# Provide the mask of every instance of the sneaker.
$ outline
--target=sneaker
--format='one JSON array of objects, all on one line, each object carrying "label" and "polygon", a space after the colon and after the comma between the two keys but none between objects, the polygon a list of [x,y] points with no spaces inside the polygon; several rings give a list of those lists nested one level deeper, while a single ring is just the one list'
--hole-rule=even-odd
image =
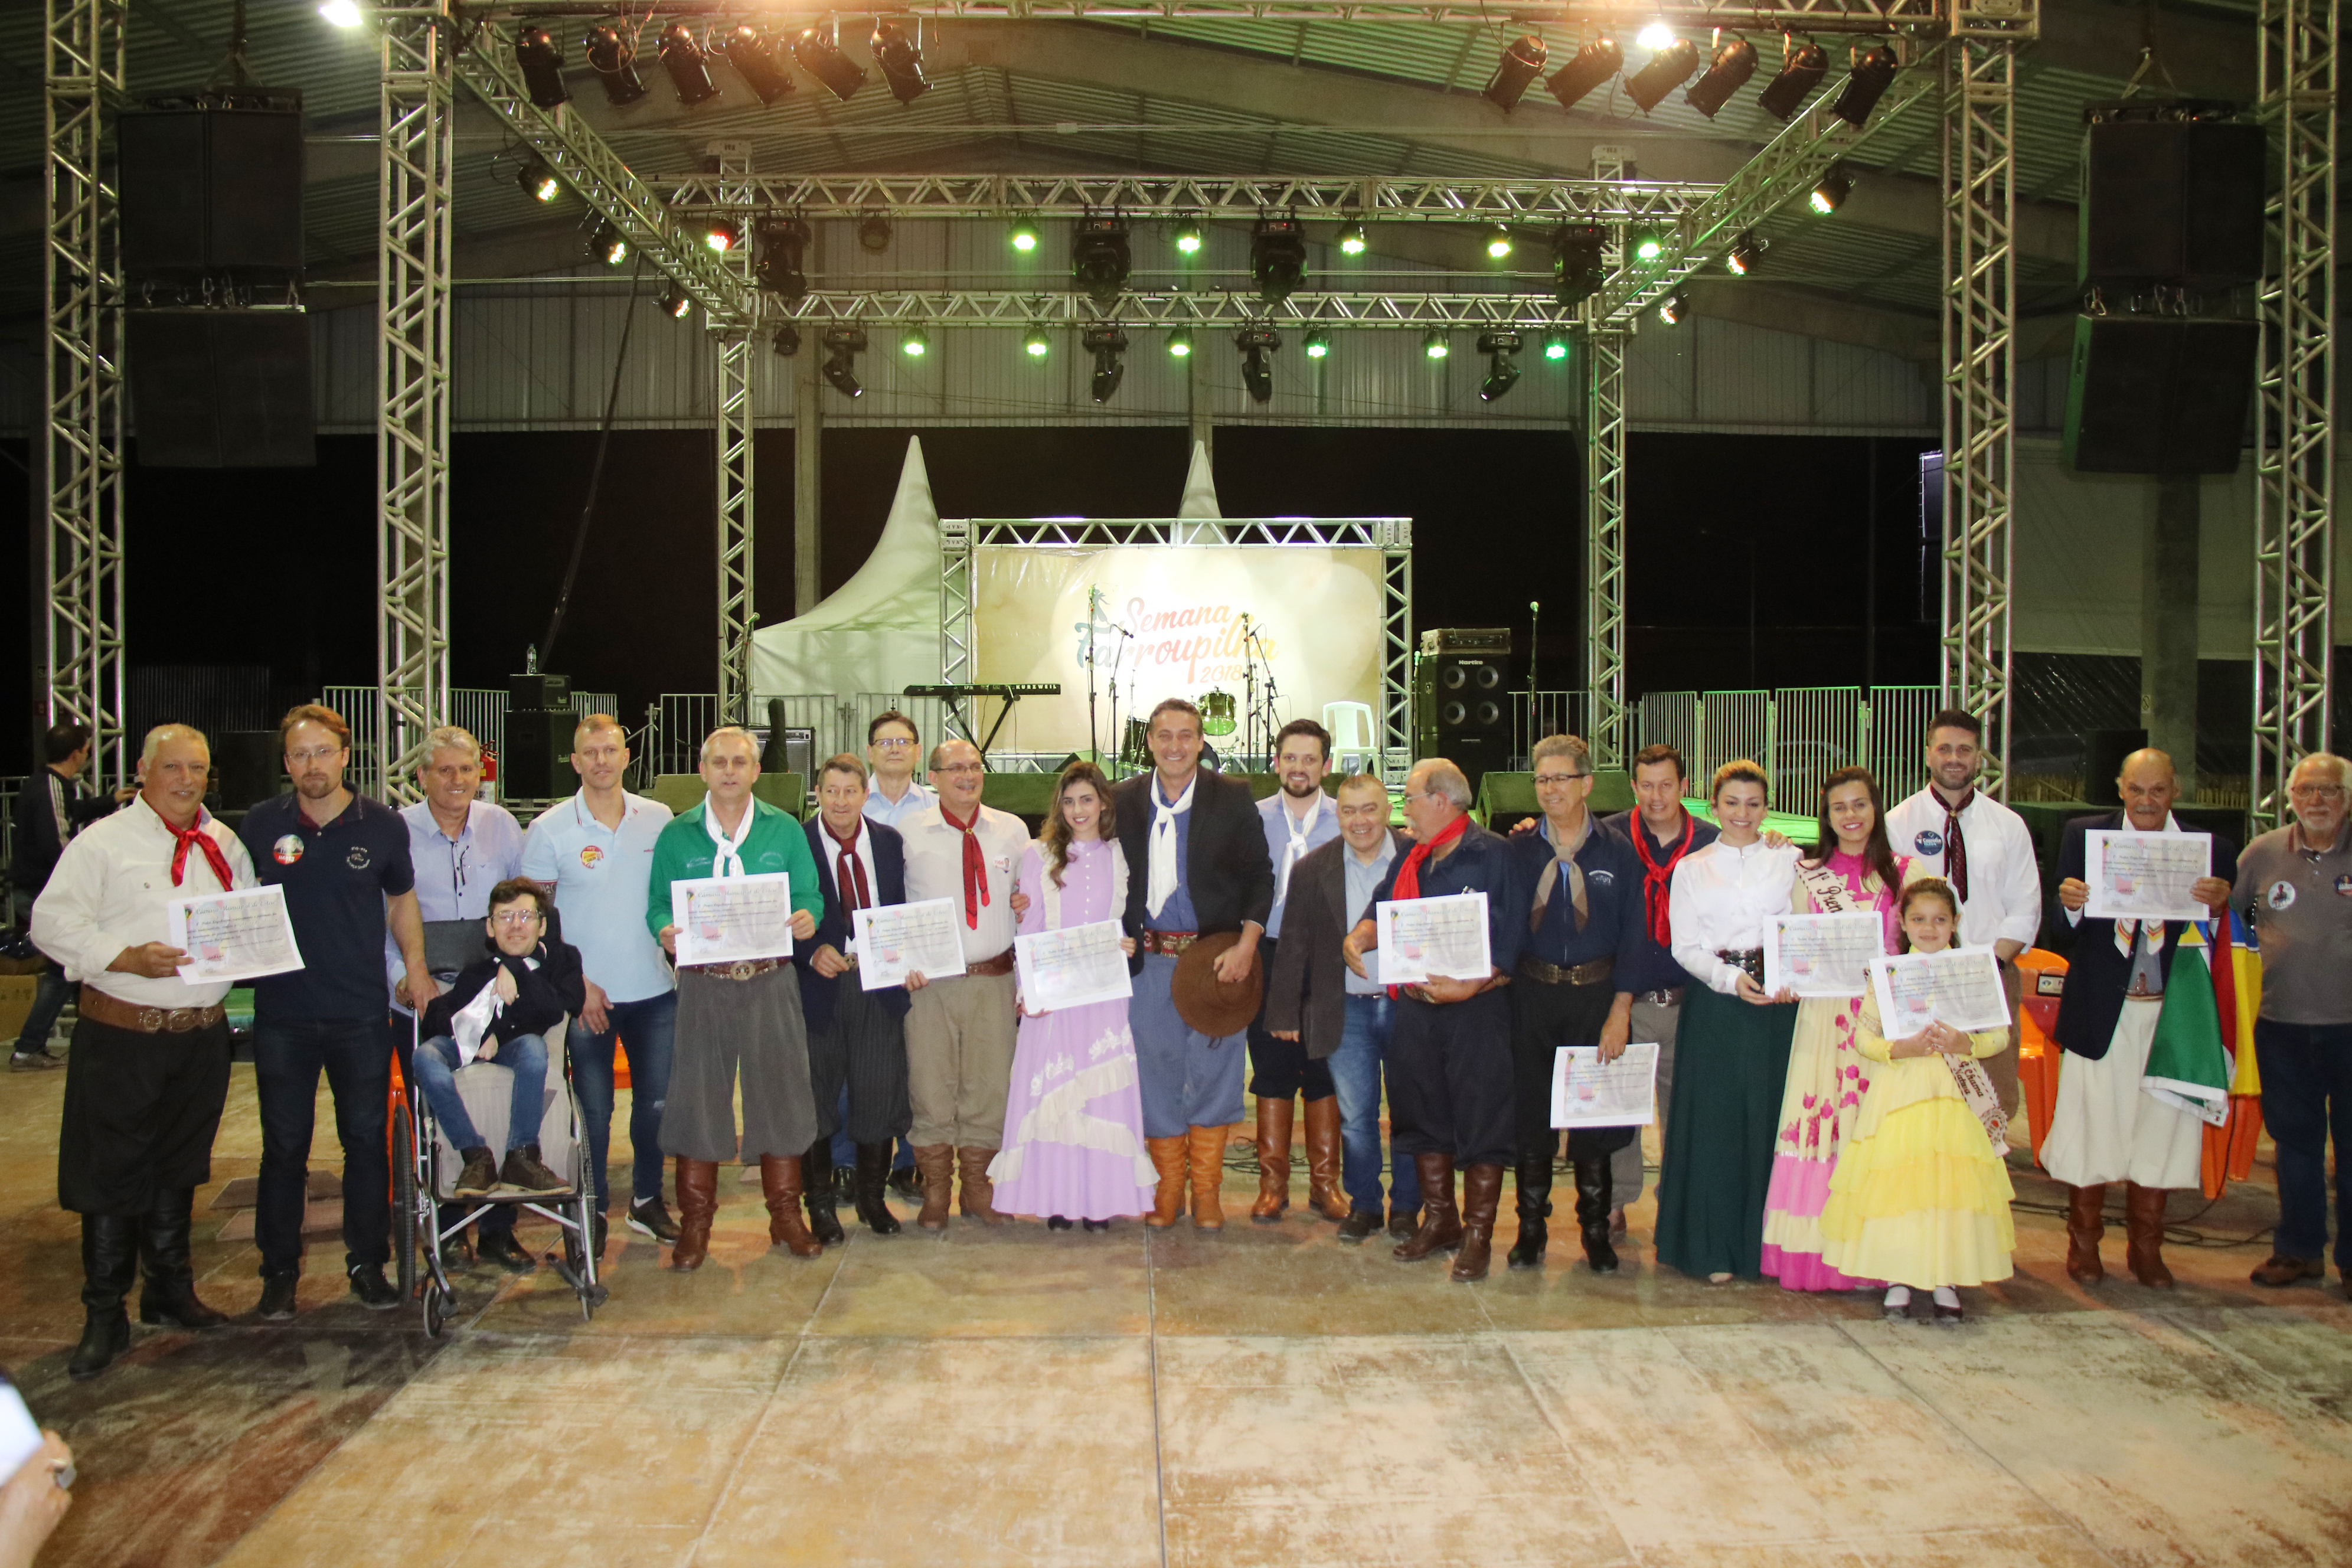
[{"label": "sneaker", "polygon": [[10,1062],[12,1071],[39,1071],[58,1068],[65,1066],[64,1060],[44,1049],[12,1052]]},{"label": "sneaker", "polygon": [[463,1151],[464,1167],[453,1188],[453,1196],[461,1199],[486,1196],[499,1183],[498,1167],[487,1147],[476,1147]]},{"label": "sneaker", "polygon": [[651,1198],[632,1203],[626,1215],[626,1223],[629,1228],[665,1243],[675,1243],[680,1237],[679,1228],[667,1209],[662,1198],[657,1194]]},{"label": "sneaker", "polygon": [[274,1322],[289,1321],[296,1315],[296,1300],[299,1275],[292,1273],[266,1275],[257,1314],[262,1321]]},{"label": "sneaker", "polygon": [[400,1304],[399,1292],[386,1280],[381,1265],[363,1264],[352,1266],[347,1272],[352,1293],[369,1310],[384,1310],[397,1308]]},{"label": "sneaker", "polygon": [[2323,1258],[2305,1258],[2279,1252],[2256,1268],[2250,1275],[2251,1283],[2268,1288],[2282,1288],[2310,1280],[2325,1281],[2326,1264]]},{"label": "sneaker", "polygon": [[511,1273],[527,1274],[536,1271],[537,1260],[530,1251],[520,1244],[511,1231],[500,1230],[482,1236],[478,1247],[478,1256],[485,1261],[493,1263]]},{"label": "sneaker", "polygon": [[536,1196],[554,1195],[568,1193],[571,1185],[541,1163],[538,1144],[530,1144],[509,1152],[499,1173],[499,1185],[510,1191]]}]

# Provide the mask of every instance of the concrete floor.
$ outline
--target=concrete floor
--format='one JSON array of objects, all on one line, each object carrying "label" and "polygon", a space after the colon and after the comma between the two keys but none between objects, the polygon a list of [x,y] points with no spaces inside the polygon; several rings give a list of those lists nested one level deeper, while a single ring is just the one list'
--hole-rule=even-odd
[{"label": "concrete floor", "polygon": [[[1349,1249],[1296,1211],[1279,1226],[1054,1234],[1034,1224],[853,1239],[817,1260],[769,1254],[756,1190],[726,1181],[712,1261],[694,1276],[667,1273],[646,1238],[615,1227],[607,1270],[612,1301],[588,1324],[555,1274],[466,1277],[456,1325],[430,1342],[413,1312],[367,1313],[344,1294],[335,1242],[315,1242],[301,1317],[282,1328],[251,1322],[259,1288],[250,1245],[220,1241],[210,1197],[258,1163],[252,1077],[239,1067],[198,1226],[201,1287],[240,1323],[206,1335],[140,1329],[131,1354],[92,1384],[69,1384],[62,1363],[79,1330],[77,1221],[54,1208],[54,1139],[63,1074],[0,1075],[0,1353],[79,1455],[78,1502],[42,1564],[1895,1564],[1906,1565],[2352,1563],[2352,1310],[2337,1286],[2263,1293],[2245,1283],[2275,1209],[2264,1173],[2195,1221],[2217,1247],[2170,1246],[2176,1293],[2112,1281],[2093,1296],[2066,1281],[2057,1219],[2021,1210],[2018,1279],[1968,1296],[1971,1321],[1956,1331],[1881,1321],[1874,1300],[1790,1296],[1769,1285],[1707,1286],[1651,1266],[1645,1202],[1621,1276],[1593,1278],[1559,1244],[1540,1273],[1502,1273],[1475,1288],[1448,1284],[1441,1263],[1397,1266],[1379,1243]],[[2046,1203],[2056,1189],[2021,1175],[2021,1196]],[[1226,1196],[1237,1212],[1255,1183],[1236,1172]]]}]

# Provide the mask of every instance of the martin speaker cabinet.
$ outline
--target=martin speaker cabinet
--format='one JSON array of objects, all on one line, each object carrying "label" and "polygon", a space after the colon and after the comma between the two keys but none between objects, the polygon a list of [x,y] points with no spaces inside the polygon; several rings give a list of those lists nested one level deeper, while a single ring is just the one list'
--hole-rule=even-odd
[{"label": "martin speaker cabinet", "polygon": [[2214,114],[2227,106],[2177,102],[2143,109],[2123,105],[2093,105],[2084,142],[2083,198],[2079,205],[2079,281],[2115,289],[2163,284],[2211,290],[2258,282],[2262,274],[2264,245],[2265,133],[2261,125],[2184,117],[2191,113]]},{"label": "martin speaker cabinet", "polygon": [[121,260],[128,283],[193,287],[206,279],[258,288],[299,280],[304,265],[304,122],[299,91],[257,89],[155,98],[116,117],[120,159]]},{"label": "martin speaker cabinet", "polygon": [[1507,681],[1508,642],[1507,633],[1501,650],[1492,653],[1423,652],[1415,662],[1415,758],[1445,757],[1462,769],[1475,795],[1485,773],[1507,766],[1512,743],[1512,714]]},{"label": "martin speaker cabinet", "polygon": [[2078,471],[2175,475],[2234,473],[2239,464],[2253,384],[2259,324],[2251,321],[2114,315],[2077,317],[2063,441],[2067,462]]},{"label": "martin speaker cabinet", "polygon": [[128,311],[128,379],[137,460],[142,467],[219,468],[310,467],[315,463],[315,426],[310,363],[310,324],[307,315],[286,310],[189,309]]},{"label": "martin speaker cabinet", "polygon": [[213,773],[211,784],[227,809],[241,809],[284,792],[283,752],[278,731],[220,731],[211,736]]},{"label": "martin speaker cabinet", "polygon": [[499,758],[499,787],[503,797],[518,800],[550,800],[566,797],[579,789],[579,778],[570,761],[578,716],[568,710],[509,709],[505,720],[505,750]]},{"label": "martin speaker cabinet", "polygon": [[509,676],[510,706],[519,709],[551,711],[567,710],[572,706],[568,675],[535,672]]}]

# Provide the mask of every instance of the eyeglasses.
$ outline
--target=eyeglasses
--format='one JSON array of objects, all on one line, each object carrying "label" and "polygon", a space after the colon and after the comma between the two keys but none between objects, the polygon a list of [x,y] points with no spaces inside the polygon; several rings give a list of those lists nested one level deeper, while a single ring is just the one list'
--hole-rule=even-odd
[{"label": "eyeglasses", "polygon": [[2323,785],[2301,784],[2291,786],[2289,792],[2291,796],[2297,799],[2330,799],[2344,797],[2346,791],[2343,785]]},{"label": "eyeglasses", "polygon": [[911,748],[917,743],[912,738],[899,737],[885,737],[870,741],[869,744],[873,749],[890,750],[903,750]]},{"label": "eyeglasses", "polygon": [[543,918],[536,909],[497,911],[491,917],[493,922],[501,926],[519,929],[536,924]]},{"label": "eyeglasses", "polygon": [[342,754],[343,748],[337,746],[309,749],[287,753],[288,762],[297,763],[309,763],[332,761]]},{"label": "eyeglasses", "polygon": [[1591,776],[1590,773],[1540,773],[1533,775],[1533,782],[1537,787],[1561,784]]}]

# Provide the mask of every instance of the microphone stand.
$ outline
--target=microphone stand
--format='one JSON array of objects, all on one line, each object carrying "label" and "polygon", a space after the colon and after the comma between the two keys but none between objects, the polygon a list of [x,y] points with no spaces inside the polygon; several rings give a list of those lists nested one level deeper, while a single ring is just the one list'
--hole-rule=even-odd
[{"label": "microphone stand", "polygon": [[1097,721],[1097,640],[1100,588],[1090,584],[1087,598],[1088,616],[1085,658],[1088,680],[1089,752],[1094,761],[1100,762],[1099,733]]},{"label": "microphone stand", "polygon": [[1265,655],[1262,641],[1253,628],[1245,637],[1245,659],[1265,666],[1265,694],[1258,718],[1260,734],[1266,754],[1266,768],[1271,772],[1276,759],[1272,755],[1274,738],[1279,728],[1276,721],[1279,712],[1278,688],[1269,657]]},{"label": "microphone stand", "polygon": [[1114,747],[1110,766],[1105,770],[1107,777],[1115,782],[1119,779],[1124,750],[1123,735],[1120,730],[1118,679],[1127,643],[1134,635],[1118,621],[1105,621],[1106,628],[1118,633],[1121,640],[1116,647],[1110,681],[1111,724],[1114,734]]},{"label": "microphone stand", "polygon": [[1250,650],[1255,637],[1249,616],[1244,612],[1240,616],[1244,659],[1244,698],[1240,749],[1245,771],[1257,727],[1257,715],[1255,699],[1255,665]]}]

